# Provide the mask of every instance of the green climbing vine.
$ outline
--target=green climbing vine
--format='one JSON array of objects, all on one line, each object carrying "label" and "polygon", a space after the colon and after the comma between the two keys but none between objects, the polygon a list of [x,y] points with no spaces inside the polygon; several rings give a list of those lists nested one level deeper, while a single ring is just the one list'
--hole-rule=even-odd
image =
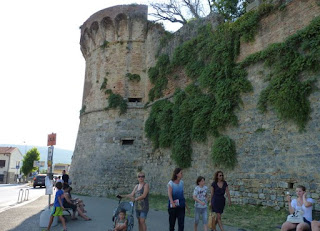
[{"label": "green climbing vine", "polygon": [[110,41],[109,43],[106,39],[100,47],[101,49],[105,49],[108,48],[108,47],[110,43]]},{"label": "green climbing vine", "polygon": [[317,17],[304,29],[297,32],[282,43],[272,44],[267,49],[247,57],[239,66],[245,67],[251,64],[259,62],[263,62],[268,69],[272,70],[265,80],[269,82],[267,87],[261,92],[258,103],[258,108],[263,114],[270,107],[274,109],[281,120],[292,121],[303,131],[310,117],[311,107],[308,98],[315,89],[314,84],[319,76],[320,64],[320,17]]},{"label": "green climbing vine", "polygon": [[104,78],[104,79],[101,85],[100,90],[106,89],[107,83],[107,78]]},{"label": "green climbing vine", "polygon": [[262,113],[266,111],[269,106],[273,107],[281,119],[294,121],[300,129],[304,128],[309,118],[311,110],[308,98],[313,89],[314,78],[303,81],[301,75],[306,72],[318,73],[319,69],[320,51],[320,18],[316,18],[308,27],[287,39],[284,43],[274,44],[263,51],[252,55],[240,63],[236,63],[236,59],[239,54],[241,40],[248,42],[254,40],[258,27],[261,18],[276,9],[271,5],[264,4],[256,11],[251,11],[232,23],[228,22],[221,25],[213,32],[210,25],[200,28],[197,37],[184,43],[175,50],[172,60],[165,54],[159,56],[156,66],[149,69],[148,74],[151,82],[154,86],[149,93],[149,100],[153,101],[162,97],[167,85],[169,77],[177,79],[176,69],[183,68],[187,76],[193,82],[183,90],[177,89],[171,102],[167,100],[161,100],[154,103],[145,127],[146,134],[152,141],[155,147],[170,147],[172,152],[172,159],[181,167],[190,167],[192,158],[192,141],[201,142],[206,141],[209,134],[216,138],[212,148],[212,162],[228,168],[234,168],[237,162],[235,142],[227,136],[221,136],[221,132],[229,125],[236,126],[238,121],[235,111],[241,104],[241,94],[252,91],[252,86],[247,77],[246,66],[261,61],[272,71],[266,80],[270,84],[262,92],[257,106]]},{"label": "green climbing vine", "polygon": [[126,76],[130,81],[137,81],[137,82],[141,80],[141,79],[140,75],[137,74],[127,73]]},{"label": "green climbing vine", "polygon": [[80,111],[80,116],[84,114],[86,110],[86,105],[82,105],[82,107]]},{"label": "green climbing vine", "polygon": [[108,100],[108,107],[105,108],[105,110],[107,110],[111,108],[115,109],[118,108],[120,109],[120,115],[126,113],[127,109],[127,102],[122,96],[118,94],[114,94],[111,89],[107,89],[107,78],[104,78],[104,79],[100,87],[100,90],[103,90],[105,94],[105,95],[109,95]]},{"label": "green climbing vine", "polygon": [[211,152],[213,163],[217,166],[218,166],[222,165],[227,168],[232,169],[236,166],[237,162],[236,151],[236,146],[234,141],[227,136],[219,136],[214,142],[212,149],[212,154]]},{"label": "green climbing vine", "polygon": [[123,99],[121,95],[117,94],[111,93],[108,98],[108,107],[104,108],[107,110],[111,108],[115,109],[118,108],[120,109],[120,115],[123,114],[125,114],[127,110],[127,101],[124,99]]},{"label": "green climbing vine", "polygon": [[171,68],[169,56],[165,54],[166,55],[163,55],[159,56],[157,63],[155,67],[151,67],[148,71],[148,75],[151,82],[154,86],[149,92],[149,99],[152,101],[163,96],[163,90],[167,87],[168,79],[167,80],[167,75],[171,73]]}]

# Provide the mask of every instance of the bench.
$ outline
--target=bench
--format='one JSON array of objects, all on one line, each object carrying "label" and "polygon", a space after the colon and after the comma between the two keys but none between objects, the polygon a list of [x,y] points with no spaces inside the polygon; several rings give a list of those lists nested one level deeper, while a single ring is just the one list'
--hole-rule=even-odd
[{"label": "bench", "polygon": [[66,218],[66,216],[70,216],[71,217],[72,216],[71,212],[73,212],[71,208],[64,208],[63,212],[65,212],[63,215],[63,217],[66,219],[64,220],[68,220]]}]

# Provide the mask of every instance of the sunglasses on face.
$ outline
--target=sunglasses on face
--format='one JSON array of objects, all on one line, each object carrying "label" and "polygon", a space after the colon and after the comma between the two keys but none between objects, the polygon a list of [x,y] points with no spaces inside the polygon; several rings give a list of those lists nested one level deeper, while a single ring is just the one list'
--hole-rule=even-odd
[{"label": "sunglasses on face", "polygon": [[218,175],[219,177],[223,177],[225,175]]},{"label": "sunglasses on face", "polygon": [[138,176],[138,178],[145,178],[145,176]]}]

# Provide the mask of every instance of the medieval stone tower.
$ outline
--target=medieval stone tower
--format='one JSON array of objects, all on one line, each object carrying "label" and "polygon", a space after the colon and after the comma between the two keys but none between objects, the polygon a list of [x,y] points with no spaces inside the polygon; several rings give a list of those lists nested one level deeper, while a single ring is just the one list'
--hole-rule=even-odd
[{"label": "medieval stone tower", "polygon": [[[81,27],[81,50],[86,61],[86,67],[81,118],[72,164],[78,167],[70,169],[75,189],[79,192],[101,195],[113,193],[114,190],[128,187],[128,175],[135,179],[135,174],[141,165],[140,160],[147,147],[143,135],[144,113],[145,115],[144,105],[147,100],[149,84],[147,73],[147,62],[153,62],[155,55],[148,47],[152,42],[152,36],[148,36],[147,5],[122,5],[101,10],[90,17]],[[108,109],[108,98],[112,94],[121,96],[127,103],[128,107],[126,113],[120,115],[119,109]],[[140,79],[129,79],[129,75],[139,75]],[[107,89],[109,93],[105,93]]]}]

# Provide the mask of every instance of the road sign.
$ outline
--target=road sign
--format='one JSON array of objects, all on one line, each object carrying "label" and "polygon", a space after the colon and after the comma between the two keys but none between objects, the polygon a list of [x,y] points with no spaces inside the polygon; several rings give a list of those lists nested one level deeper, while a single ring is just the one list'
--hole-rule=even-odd
[{"label": "road sign", "polygon": [[56,145],[56,133],[53,133],[48,135],[48,139],[47,146],[51,146]]},{"label": "road sign", "polygon": [[19,169],[20,167],[20,161],[16,161],[16,169]]},{"label": "road sign", "polygon": [[44,167],[45,163],[45,161],[34,161],[33,163],[33,167]]},{"label": "road sign", "polygon": [[48,167],[52,167],[53,152],[54,146],[50,146],[49,148],[48,146],[48,150],[47,163]]}]

